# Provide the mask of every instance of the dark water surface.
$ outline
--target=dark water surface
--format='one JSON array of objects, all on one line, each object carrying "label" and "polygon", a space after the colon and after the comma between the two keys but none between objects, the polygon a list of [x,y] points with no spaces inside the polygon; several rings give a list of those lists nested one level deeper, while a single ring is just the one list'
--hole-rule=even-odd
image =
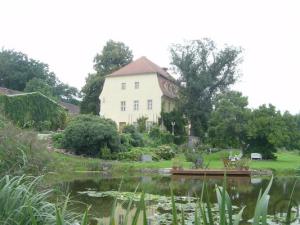
[{"label": "dark water surface", "polygon": [[[96,174],[92,176],[90,175],[83,179],[75,179],[67,182],[63,182],[57,185],[71,193],[71,199],[91,205],[90,213],[93,217],[100,218],[106,223],[111,213],[113,202],[113,197],[109,196],[99,197],[89,195],[87,191],[91,191],[94,193],[99,193],[109,191],[117,191],[122,180],[121,192],[134,192],[139,184],[139,190],[143,190],[147,193],[162,196],[170,196],[170,186],[172,186],[175,196],[200,196],[204,180],[204,177],[191,176],[193,177],[150,174],[121,174],[117,177],[113,177],[106,175]],[[270,181],[270,177],[227,177],[227,190],[232,200],[234,206],[241,207],[246,206],[243,215],[244,225],[254,214],[254,210],[256,202],[260,189],[265,189]],[[286,210],[291,191],[296,180],[298,180],[295,189],[293,200],[294,210],[295,214],[299,213],[300,197],[300,179],[297,177],[275,177],[273,183],[270,193],[269,213],[272,223],[270,224],[282,224],[278,218],[274,219],[272,215],[280,215],[280,212],[285,212]],[[167,205],[161,205],[159,210],[154,206],[158,204],[156,201],[150,201],[146,203],[148,207],[147,214],[149,217],[149,224],[163,224],[168,222],[158,222],[162,215],[169,212]],[[223,182],[223,177],[209,177],[205,179],[209,189],[210,201],[216,202],[216,194],[214,190],[216,184],[222,186]],[[116,218],[117,224],[121,223],[124,218],[128,204],[125,200],[119,200],[116,209]],[[135,211],[135,205],[133,205],[130,212],[130,217],[132,217]],[[300,224],[299,214],[297,218],[293,224]],[[78,204],[78,208],[83,211],[84,205]]]}]

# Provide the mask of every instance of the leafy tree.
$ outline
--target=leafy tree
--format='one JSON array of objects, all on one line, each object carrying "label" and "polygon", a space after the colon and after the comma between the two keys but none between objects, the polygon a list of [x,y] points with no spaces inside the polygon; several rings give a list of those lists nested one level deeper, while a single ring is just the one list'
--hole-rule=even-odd
[{"label": "leafy tree", "polygon": [[3,49],[0,52],[0,86],[1,86],[15,90],[24,91],[27,82],[34,78],[37,78],[43,80],[47,83],[55,85],[55,81],[56,77],[53,73],[49,71],[48,65],[35,60],[30,58],[25,54],[21,52],[17,52],[12,50],[7,50]]},{"label": "leafy tree", "polygon": [[209,140],[212,145],[224,148],[225,147],[234,147],[239,148],[244,146],[246,135],[246,130],[249,117],[251,112],[250,109],[247,109],[248,101],[247,97],[242,96],[242,93],[234,91],[230,91],[223,94],[217,96],[214,105],[214,109],[211,115],[209,122],[208,135],[209,133]]},{"label": "leafy tree", "polygon": [[284,124],[281,128],[283,132],[283,141],[279,147],[281,147],[285,148],[289,150],[297,149],[300,150],[300,115],[293,115],[288,112],[286,112],[282,115],[282,119]]},{"label": "leafy tree", "polygon": [[184,44],[179,44],[171,46],[171,53],[172,63],[180,76],[180,81],[185,83],[184,87],[181,90],[181,106],[191,123],[191,133],[203,137],[208,127],[208,122],[212,108],[212,103],[213,99],[217,93],[221,93],[228,89],[230,85],[234,84],[238,77],[237,67],[241,61],[240,57],[241,49],[228,46],[220,50],[217,49],[214,42],[208,39],[198,40],[190,41]]},{"label": "leafy tree", "polygon": [[116,42],[110,39],[106,44],[102,50],[101,54],[97,54],[94,59],[94,68],[97,72],[94,74],[89,74],[85,85],[82,89],[83,96],[83,100],[81,104],[81,113],[86,113],[99,114],[100,110],[100,104],[99,97],[101,92],[102,92],[105,76],[115,71],[131,62],[133,58],[132,51],[124,43],[120,42]]},{"label": "leafy tree", "polygon": [[80,101],[77,99],[80,97],[81,97],[77,88],[70,86],[67,84],[63,83],[59,81],[58,81],[55,86],[53,90],[54,94],[54,96],[58,96],[61,101],[78,105],[80,104]]},{"label": "leafy tree", "polygon": [[116,42],[112,40],[109,40],[103,48],[101,54],[97,54],[94,59],[94,68],[98,74],[106,75],[113,72],[126,65],[132,61],[133,57],[132,51],[130,50],[128,46],[121,42]]},{"label": "leafy tree", "polygon": [[58,79],[54,73],[49,71],[49,66],[46,64],[30,58],[25,54],[21,52],[17,52],[13,50],[8,50],[2,49],[0,52],[0,86],[15,90],[32,92],[35,91],[39,91],[46,95],[50,97],[55,97],[58,99],[68,102],[76,102],[76,97],[78,97],[78,90],[75,88],[63,83]]},{"label": "leafy tree", "polygon": [[34,78],[32,79],[26,83],[26,86],[24,90],[26,92],[35,92],[37,91],[49,97],[54,98],[53,88],[49,85],[43,80],[38,78]]},{"label": "leafy tree", "polygon": [[257,152],[261,153],[264,159],[274,159],[276,158],[274,154],[277,150],[277,147],[281,145],[284,141],[285,137],[285,133],[283,129],[282,129],[285,125],[279,110],[278,112],[273,105],[265,106],[267,105],[261,105],[258,109],[254,109],[251,114],[250,118],[247,125],[247,138],[246,142],[248,147],[243,151],[246,153]]},{"label": "leafy tree", "polygon": [[100,102],[99,97],[101,92],[102,92],[104,81],[105,80],[104,76],[96,74],[89,74],[89,76],[87,77],[85,86],[82,88],[83,98],[83,99],[80,105],[80,109],[81,113],[87,114],[91,113],[95,115],[98,115],[100,111]]}]

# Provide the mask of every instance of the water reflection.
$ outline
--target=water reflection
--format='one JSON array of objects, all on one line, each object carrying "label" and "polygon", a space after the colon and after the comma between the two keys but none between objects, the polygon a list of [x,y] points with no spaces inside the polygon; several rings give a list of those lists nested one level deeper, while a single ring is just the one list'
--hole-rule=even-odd
[{"label": "water reflection", "polygon": [[[92,206],[90,213],[95,217],[102,218],[104,223],[106,224],[110,215],[113,202],[112,197],[93,197],[77,193],[82,191],[93,190],[98,192],[107,191],[118,190],[121,180],[123,179],[121,191],[128,192],[133,192],[139,183],[141,189],[148,193],[155,195],[169,196],[170,192],[170,184],[172,187],[175,195],[180,196],[200,196],[204,181],[208,185],[210,192],[209,200],[216,202],[214,190],[215,185],[223,185],[223,177],[212,177],[178,176],[154,175],[137,175],[130,177],[102,177],[98,175],[94,178],[89,178],[85,180],[76,180],[69,182],[65,182],[60,186],[67,187],[71,192],[71,197]],[[244,221],[248,221],[254,213],[254,210],[258,194],[261,188],[266,188],[270,178],[252,177],[227,177],[227,190],[232,199],[234,205],[241,207],[246,205],[243,215]],[[269,214],[272,215],[286,210],[287,205],[284,200],[288,199],[296,178],[294,177],[280,177],[275,178],[270,192]],[[118,201],[116,211],[116,223],[120,225],[125,218],[126,211],[128,206],[128,202]],[[147,215],[149,215],[149,224],[154,224],[155,220],[156,208],[152,207],[151,203],[147,203]],[[300,197],[300,182],[298,182],[295,189],[294,197],[294,201],[299,207]],[[133,217],[136,207],[135,203],[130,208],[129,219]],[[86,206],[78,205],[79,208]],[[279,203],[281,204],[279,208]]]}]

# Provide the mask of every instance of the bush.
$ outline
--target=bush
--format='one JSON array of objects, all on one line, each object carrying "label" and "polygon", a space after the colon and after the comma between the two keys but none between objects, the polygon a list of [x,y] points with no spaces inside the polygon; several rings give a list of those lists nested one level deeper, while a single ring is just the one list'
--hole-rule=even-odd
[{"label": "bush", "polygon": [[137,148],[132,148],[130,151],[126,152],[120,152],[118,155],[118,159],[121,160],[136,161],[140,161],[142,155],[147,154],[147,155],[151,155],[153,160],[158,160],[157,155],[156,157],[155,150],[153,148],[145,147],[135,147]]},{"label": "bush", "polygon": [[175,110],[174,110],[170,112],[162,112],[161,115],[162,120],[164,125],[169,132],[172,132],[172,122],[175,122],[174,131],[174,135],[175,135],[174,139],[174,143],[178,145],[182,144],[187,141],[187,134],[186,127],[188,123],[187,119],[185,118],[184,117],[182,112]]},{"label": "bush", "polygon": [[172,146],[165,145],[164,145],[157,147],[157,149],[155,151],[156,156],[157,155],[159,159],[169,160],[175,157],[176,152],[175,152],[174,148],[170,147]]},{"label": "bush", "polygon": [[191,162],[193,163],[195,168],[203,168],[204,166],[204,162],[203,151],[199,150],[195,150],[189,149],[185,152],[185,155],[186,161]]},{"label": "bush", "polygon": [[138,129],[138,131],[142,133],[146,132],[146,127],[147,129],[146,125],[146,121],[149,119],[146,117],[141,117],[137,119]]},{"label": "bush", "polygon": [[128,125],[124,127],[122,132],[126,134],[130,134],[130,138],[129,136],[126,137],[129,144],[130,145],[134,147],[140,147],[144,146],[143,135],[137,131],[137,129],[132,125]]},{"label": "bush", "polygon": [[100,158],[107,160],[113,159],[113,156],[110,149],[106,146],[104,147],[100,150]]},{"label": "bush", "polygon": [[166,144],[170,144],[173,143],[174,139],[173,135],[167,131],[165,131],[161,130],[158,126],[153,126],[150,131],[149,133],[149,137],[154,141],[154,145],[157,146]]},{"label": "bush", "polygon": [[62,132],[58,132],[60,133],[56,133],[52,135],[52,143],[55,148],[59,149],[64,147],[64,133]]},{"label": "bush", "polygon": [[118,152],[120,149],[120,137],[117,131],[116,124],[111,120],[102,118],[98,116],[90,115],[79,115],[70,121],[64,132],[64,139],[63,141],[66,148],[71,150],[78,154],[83,154],[91,156],[101,155],[101,150],[105,147],[110,149],[111,153]]}]

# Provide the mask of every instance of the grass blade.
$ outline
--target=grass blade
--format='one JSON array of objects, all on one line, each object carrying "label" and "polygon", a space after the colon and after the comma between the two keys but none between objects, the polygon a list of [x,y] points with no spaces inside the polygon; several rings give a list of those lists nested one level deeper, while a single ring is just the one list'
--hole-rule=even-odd
[{"label": "grass blade", "polygon": [[178,225],[177,212],[175,201],[174,194],[173,195],[173,190],[171,187],[171,196],[172,210],[172,214],[173,218],[172,225]]},{"label": "grass blade", "polygon": [[297,182],[295,180],[295,183],[294,183],[292,191],[290,197],[289,201],[287,214],[286,216],[286,220],[285,224],[288,225],[290,225],[291,221],[291,216],[292,204],[292,200],[296,185]]},{"label": "grass blade", "polygon": [[80,225],[88,225],[88,212],[90,208],[89,206],[85,211],[85,213],[84,213],[82,218],[81,223]]},{"label": "grass blade", "polygon": [[[129,214],[133,201],[133,199],[131,198],[128,205],[126,212],[125,218],[123,224],[121,225],[127,225],[128,223]],[[135,189],[134,193],[135,195],[139,187],[139,185],[137,185],[136,189]]]}]

